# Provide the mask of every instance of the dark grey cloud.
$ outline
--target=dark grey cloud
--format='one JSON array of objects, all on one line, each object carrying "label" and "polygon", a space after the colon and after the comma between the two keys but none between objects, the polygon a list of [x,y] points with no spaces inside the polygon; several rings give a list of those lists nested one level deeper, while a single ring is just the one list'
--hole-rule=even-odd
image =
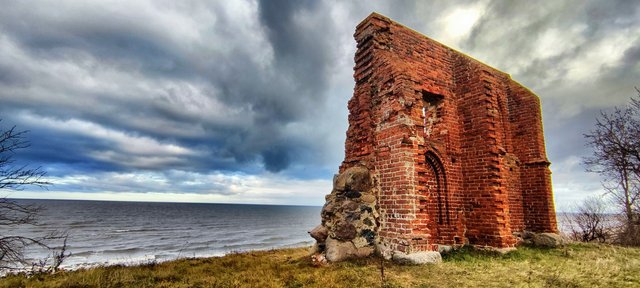
[{"label": "dark grey cloud", "polygon": [[[79,5],[68,11],[61,10],[33,9],[27,4],[15,3],[0,12],[4,40],[9,43],[38,69],[38,62],[48,62],[56,68],[67,65],[78,74],[69,76],[83,78],[88,73],[95,73],[93,81],[104,81],[107,87],[110,81],[116,86],[106,90],[78,85],[81,80],[56,77],[55,71],[34,71],[25,77],[21,63],[7,63],[10,67],[2,66],[4,89],[3,102],[10,107],[4,113],[23,111],[60,120],[80,119],[130,134],[199,149],[206,153],[199,158],[187,158],[195,170],[252,170],[251,166],[262,162],[265,169],[276,172],[285,169],[303,155],[314,157],[311,153],[298,153],[296,146],[304,146],[321,154],[324,149],[318,139],[306,139],[284,132],[288,124],[309,121],[310,116],[319,116],[316,107],[323,104],[326,96],[323,89],[327,86],[327,68],[335,64],[335,58],[330,44],[333,24],[329,16],[314,10],[314,2],[289,4],[269,1],[256,6],[258,19],[238,19],[252,14],[233,14],[233,10],[214,3],[200,8],[214,15],[214,23],[197,23],[208,27],[190,43],[180,42],[190,40],[155,27],[154,19],[133,19],[126,16],[147,16],[155,11],[152,7],[144,7],[152,11],[126,12],[132,15],[120,15],[115,11],[99,11]],[[111,158],[123,169],[167,169],[165,165],[139,167]],[[82,144],[85,150],[104,151],[97,141]],[[251,31],[242,31],[239,22],[256,21]],[[58,139],[62,146],[74,142],[75,138]],[[211,103],[212,110],[203,109],[203,102]],[[18,85],[24,81],[32,83],[22,89]],[[113,169],[113,163],[108,163],[104,169]],[[38,72],[48,74],[40,80]],[[323,26],[322,30],[309,28]]]},{"label": "dark grey cloud", "polygon": [[[578,159],[590,151],[582,145],[582,134],[588,131],[600,110],[624,104],[634,93],[640,71],[640,5],[631,1],[548,1],[534,3],[523,1],[350,1],[203,1],[161,2],[140,0],[121,5],[97,2],[88,4],[69,1],[16,2],[5,3],[0,11],[0,119],[30,131],[31,148],[18,156],[22,161],[43,166],[62,183],[58,188],[68,191],[174,191],[224,195],[231,195],[238,179],[253,179],[259,175],[289,177],[293,179],[330,179],[342,159],[347,117],[346,103],[353,91],[352,67],[355,43],[352,37],[356,25],[374,10],[506,72],[542,98],[548,153],[561,181],[582,177],[590,183],[555,184],[563,191],[594,190],[593,179],[582,174]],[[91,183],[77,184],[85,173]],[[463,18],[450,17],[462,11]],[[208,176],[226,174],[214,179]]]}]

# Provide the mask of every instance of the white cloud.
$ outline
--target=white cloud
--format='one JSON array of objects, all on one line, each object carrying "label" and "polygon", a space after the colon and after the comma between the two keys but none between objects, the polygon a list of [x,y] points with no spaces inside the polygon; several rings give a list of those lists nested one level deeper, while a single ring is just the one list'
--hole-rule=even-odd
[{"label": "white cloud", "polygon": [[[61,120],[46,117],[42,117],[26,112],[20,114],[21,120],[26,123],[62,133],[74,135],[84,136],[92,139],[98,143],[104,143],[110,150],[95,150],[86,152],[88,156],[98,160],[130,167],[150,169],[170,165],[184,164],[186,160],[184,156],[196,156],[205,154],[201,151],[199,151],[173,143],[167,142],[162,142],[152,138],[124,132],[105,127],[95,123],[77,119]],[[83,153],[81,150],[76,153]]]},{"label": "white cloud", "polygon": [[484,13],[487,5],[487,1],[481,1],[465,6],[454,6],[449,10],[444,12],[442,16],[436,20],[436,24],[440,29],[435,31],[442,31],[435,35],[435,39],[445,44],[454,48],[459,47],[461,42],[469,36],[474,26]]},{"label": "white cloud", "polygon": [[576,24],[568,28],[551,27],[534,36],[536,36],[533,41],[532,45],[534,49],[532,57],[535,58],[542,59],[549,58],[560,55],[566,52],[569,52],[578,47],[585,44],[586,39],[583,34],[588,26],[581,23],[580,24]]},{"label": "white cloud", "polygon": [[609,32],[607,37],[600,39],[595,43],[590,43],[574,58],[567,65],[567,72],[566,79],[573,82],[574,84],[587,83],[598,79],[609,69],[619,64],[618,62],[622,59],[623,53],[633,45],[640,36],[640,28],[630,28]]},{"label": "white cloud", "polygon": [[143,136],[138,136],[120,131],[104,127],[98,124],[86,121],[74,119],[64,120],[60,120],[44,117],[40,117],[27,113],[23,113],[22,118],[25,122],[33,125],[38,124],[43,127],[61,132],[87,136],[103,142],[108,142],[112,143],[122,152],[140,155],[173,155],[177,156],[194,155],[198,155],[197,151],[171,143],[162,143],[155,139]]},{"label": "white cloud", "polygon": [[587,173],[581,165],[581,159],[579,156],[571,155],[552,165],[551,167],[553,172],[552,176],[553,186],[553,191],[555,196],[556,208],[559,211],[571,211],[586,198],[593,196],[603,197],[604,191],[600,183],[600,179],[598,175],[594,173]]},{"label": "white cloud", "polygon": [[[229,203],[284,204],[323,205],[325,195],[331,192],[332,181],[325,179],[293,179],[274,174],[249,175],[238,173],[231,173],[213,172],[208,174],[174,170],[166,172],[143,172],[127,173],[105,172],[101,173],[69,175],[58,177],[48,177],[46,180],[56,184],[46,191],[35,190],[15,191],[5,196],[16,198],[74,199],[131,201],[205,202]],[[67,189],[82,187],[82,192]]]}]

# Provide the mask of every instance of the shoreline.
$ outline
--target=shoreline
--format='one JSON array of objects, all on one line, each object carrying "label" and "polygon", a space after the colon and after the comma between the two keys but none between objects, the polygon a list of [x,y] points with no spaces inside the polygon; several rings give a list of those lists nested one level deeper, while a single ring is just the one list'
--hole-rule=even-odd
[{"label": "shoreline", "polygon": [[[86,270],[98,268],[119,267],[130,267],[152,265],[162,264],[168,262],[186,260],[192,260],[214,258],[220,258],[235,254],[243,254],[255,252],[274,251],[293,249],[304,249],[309,250],[313,245],[294,245],[296,244],[277,247],[269,247],[253,249],[239,250],[234,250],[224,253],[216,253],[209,255],[187,256],[179,256],[175,258],[158,259],[156,255],[144,255],[127,259],[121,258],[113,258],[100,263],[96,262],[92,263],[82,263],[70,265],[66,265],[64,261],[57,271],[62,272],[72,272],[80,270]],[[0,270],[0,279],[10,275],[15,275],[23,273],[30,274],[37,274],[37,270],[32,267],[26,267],[6,272]]]}]

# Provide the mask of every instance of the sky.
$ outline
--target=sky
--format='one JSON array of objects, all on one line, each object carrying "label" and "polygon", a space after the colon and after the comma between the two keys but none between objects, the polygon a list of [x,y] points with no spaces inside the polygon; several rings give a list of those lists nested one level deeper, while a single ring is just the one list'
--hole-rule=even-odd
[{"label": "sky", "polygon": [[0,127],[27,130],[31,147],[13,155],[18,162],[44,169],[53,185],[45,190],[27,186],[23,191],[2,191],[6,197],[30,198],[322,205],[331,188],[332,178],[344,156],[344,144],[347,127],[347,102],[353,94],[354,36],[356,24],[375,11],[506,73],[541,97],[547,152],[550,162],[557,210],[566,210],[589,195],[602,196],[599,176],[585,172],[580,159],[590,153],[582,135],[592,129],[598,112],[625,105],[640,86],[640,5],[635,1],[489,1],[310,1],[239,0],[229,1],[44,1],[6,1],[0,13]]}]

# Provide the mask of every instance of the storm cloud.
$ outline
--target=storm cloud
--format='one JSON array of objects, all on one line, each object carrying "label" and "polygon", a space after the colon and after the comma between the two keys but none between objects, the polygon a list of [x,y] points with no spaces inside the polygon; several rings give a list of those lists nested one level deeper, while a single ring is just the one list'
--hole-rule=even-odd
[{"label": "storm cloud", "polygon": [[126,4],[103,1],[87,3],[73,1],[5,2],[0,17],[0,125],[14,125],[29,131],[30,148],[15,155],[20,161],[44,168],[56,184],[49,192],[37,192],[44,198],[67,193],[90,196],[105,192],[129,196],[139,193],[214,195],[205,201],[243,201],[241,196],[258,186],[241,190],[243,180],[287,191],[303,191],[298,195],[252,197],[257,202],[321,204],[324,193],[312,196],[303,192],[330,189],[330,179],[343,157],[347,113],[346,104],[353,90],[352,68],[355,45],[352,35],[357,24],[374,10],[510,74],[541,97],[548,152],[552,165],[559,206],[598,191],[598,178],[584,173],[578,159],[589,151],[580,143],[600,110],[625,104],[638,84],[640,48],[640,8],[632,1],[547,1],[534,4],[524,1],[375,1],[244,1],[130,1]]},{"label": "storm cloud", "polygon": [[[288,124],[306,120],[313,108],[324,102],[322,90],[326,85],[327,67],[333,65],[331,50],[315,40],[321,33],[305,33],[303,28],[329,22],[322,18],[298,17],[299,13],[311,13],[309,8],[268,3],[274,8],[269,9],[255,3],[241,3],[236,7],[225,7],[215,4],[206,7],[139,4],[140,9],[96,5],[73,7],[61,15],[46,12],[61,10],[51,7],[12,7],[3,10],[4,77],[2,94],[4,113],[28,113],[28,118],[39,118],[30,123],[34,129],[42,122],[74,139],[84,136],[100,140],[83,147],[94,161],[118,165],[122,168],[164,169],[188,160],[195,169],[214,170],[242,170],[245,165],[262,163],[265,169],[276,172],[286,169],[299,153],[297,146],[314,146],[306,139],[297,139],[285,131]],[[176,153],[170,149],[131,150],[129,145],[171,146],[186,153]],[[209,12],[188,17],[192,9],[204,9]],[[157,157],[144,162],[135,156]],[[99,145],[106,142],[114,143],[127,140],[121,145]],[[34,21],[21,21],[24,16]],[[98,130],[105,133],[89,133]]]}]

